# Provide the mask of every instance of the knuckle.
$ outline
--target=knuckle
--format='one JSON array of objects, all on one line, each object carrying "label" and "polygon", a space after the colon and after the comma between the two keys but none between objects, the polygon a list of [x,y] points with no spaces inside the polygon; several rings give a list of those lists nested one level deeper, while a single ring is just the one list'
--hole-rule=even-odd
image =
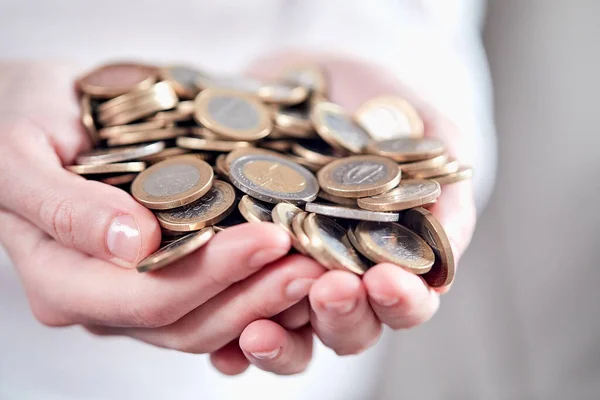
[{"label": "knuckle", "polygon": [[61,242],[67,245],[73,245],[75,238],[74,224],[75,206],[75,202],[71,199],[58,199],[50,197],[42,202],[39,212],[41,221],[45,221],[50,231],[51,235]]}]

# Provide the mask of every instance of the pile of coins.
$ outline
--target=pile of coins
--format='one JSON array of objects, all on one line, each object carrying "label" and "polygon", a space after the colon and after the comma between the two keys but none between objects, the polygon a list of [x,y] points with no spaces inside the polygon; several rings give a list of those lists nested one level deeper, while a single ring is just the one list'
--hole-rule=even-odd
[{"label": "pile of coins", "polygon": [[353,116],[327,99],[327,75],[317,65],[298,65],[284,71],[278,80],[266,82],[240,76],[217,76],[186,66],[157,67],[132,63],[112,63],[100,67],[79,78],[76,83],[81,102],[82,121],[96,148],[77,157],[76,165],[65,167],[75,173],[127,190],[140,203],[154,212],[162,228],[162,244],[160,250],[138,263],[139,272],[158,270],[203,246],[218,232],[246,221],[274,222],[290,235],[295,251],[310,256],[327,268],[340,269],[362,274],[374,263],[390,262],[422,276],[431,287],[447,286],[453,281],[455,265],[450,244],[442,226],[427,209],[440,196],[441,186],[470,178],[472,170],[446,155],[444,143],[437,139],[424,137],[423,121],[412,105],[399,97],[391,96],[374,98],[364,103]]}]

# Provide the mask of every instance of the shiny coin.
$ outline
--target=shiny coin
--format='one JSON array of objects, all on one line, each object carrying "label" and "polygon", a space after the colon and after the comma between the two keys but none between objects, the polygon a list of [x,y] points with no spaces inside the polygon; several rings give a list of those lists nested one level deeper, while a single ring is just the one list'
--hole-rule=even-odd
[{"label": "shiny coin", "polygon": [[195,231],[215,224],[223,220],[231,213],[235,205],[235,190],[230,184],[215,179],[209,191],[199,199],[182,207],[156,213],[157,218],[162,228],[177,232]]},{"label": "shiny coin", "polygon": [[265,203],[255,199],[245,194],[240,200],[238,204],[238,208],[243,217],[249,222],[272,222],[271,211],[272,213],[273,205],[271,204]]},{"label": "shiny coin", "polygon": [[255,154],[260,155],[272,155],[270,156],[285,158],[285,156],[276,152],[260,148],[250,147],[245,148],[239,148],[232,151],[226,155],[225,160],[223,166],[228,175],[231,167],[231,164],[237,159],[247,155],[251,155]]},{"label": "shiny coin", "polygon": [[176,147],[171,148],[167,148],[155,154],[143,157],[140,158],[140,161],[145,161],[150,164],[154,164],[172,157],[188,153],[187,149],[183,149]]},{"label": "shiny coin", "polygon": [[387,157],[399,162],[405,162],[418,161],[435,157],[444,153],[445,149],[444,143],[440,139],[428,138],[415,139],[409,138],[404,138],[400,139],[393,139],[376,142],[371,142],[367,148],[369,153]]},{"label": "shiny coin", "polygon": [[318,194],[319,198],[323,199],[335,204],[348,207],[357,207],[357,199],[351,198],[346,198],[333,195],[322,190],[320,190]]},{"label": "shiny coin", "polygon": [[431,179],[435,181],[442,185],[450,184],[465,180],[472,178],[473,172],[471,167],[467,166],[461,166],[457,172],[447,175],[433,178]]},{"label": "shiny coin", "polygon": [[128,133],[113,137],[107,140],[107,146],[118,146],[127,145],[150,142],[160,140],[166,140],[175,138],[187,134],[188,130],[185,128],[167,128],[163,129],[159,129],[151,131],[147,131]]},{"label": "shiny coin", "polygon": [[301,209],[289,203],[279,203],[272,209],[271,215],[273,222],[284,230],[290,235],[293,247],[299,252],[306,255],[306,251],[292,230],[292,220],[299,214],[304,213]]},{"label": "shiny coin", "polygon": [[416,274],[424,274],[430,270],[434,262],[435,257],[432,249],[422,238],[408,229],[397,223],[390,222],[386,223],[381,223],[364,221],[359,223],[354,232],[362,250],[366,252],[365,256],[375,263],[382,263],[387,262],[395,264],[407,270]]},{"label": "shiny coin", "polygon": [[377,141],[407,137],[415,138],[419,138],[423,137],[424,131],[424,126],[423,122],[415,108],[408,102],[404,99],[396,96],[381,96],[367,101],[356,111],[355,116],[356,121],[366,130],[373,139]]},{"label": "shiny coin", "polygon": [[362,246],[356,237],[355,233],[354,232],[355,227],[350,226],[347,230],[347,236],[350,242],[355,249],[361,254],[365,255],[366,251],[362,248]]},{"label": "shiny coin", "polygon": [[133,160],[158,153],[165,148],[165,142],[156,142],[150,144],[138,146],[134,146],[115,149],[99,149],[80,154],[76,159],[76,164],[97,165]]},{"label": "shiny coin", "polygon": [[188,149],[208,151],[229,152],[241,148],[251,147],[253,145],[249,142],[241,141],[234,141],[214,140],[183,136],[176,139],[176,143],[178,147]]},{"label": "shiny coin", "polygon": [[230,166],[230,177],[234,185],[239,189],[250,196],[269,203],[277,203],[283,201],[295,204],[300,204],[314,200],[317,195],[319,188],[318,182],[312,173],[303,167],[282,157],[265,154],[252,154],[235,159]]},{"label": "shiny coin", "polygon": [[401,178],[401,171],[396,163],[384,157],[372,156],[353,156],[340,159],[333,162],[320,169],[317,175],[322,190],[337,196],[342,197],[357,198],[375,195],[383,193],[397,186]]},{"label": "shiny coin", "polygon": [[295,83],[305,87],[311,91],[326,94],[327,92],[327,78],[324,70],[317,65],[311,64],[304,65],[295,65],[285,69],[281,77],[282,80]]},{"label": "shiny coin", "polygon": [[100,141],[100,137],[96,127],[92,112],[91,97],[87,94],[82,96],[80,101],[81,115],[81,121],[92,142],[94,146],[98,145]]},{"label": "shiny coin", "polygon": [[287,136],[289,136],[301,138],[314,137],[315,135],[312,128],[312,123],[310,119],[310,114],[306,107],[294,107],[290,108],[283,108],[276,111],[274,115],[275,128]]},{"label": "shiny coin", "polygon": [[148,121],[144,122],[126,125],[121,125],[117,126],[107,127],[100,129],[98,133],[100,137],[104,139],[108,139],[124,134],[141,132],[157,130],[165,127],[166,125],[164,121]]},{"label": "shiny coin", "polygon": [[350,271],[360,275],[365,273],[369,266],[359,255],[349,241],[345,229],[331,219],[314,214],[309,214],[306,218],[303,224],[304,230],[310,241],[310,253],[320,264],[329,269],[341,269]]},{"label": "shiny coin", "polygon": [[293,141],[289,140],[264,140],[266,141],[262,141],[260,145],[265,148],[271,150],[278,152],[284,153],[290,151],[293,144]]},{"label": "shiny coin", "polygon": [[312,163],[305,159],[292,154],[288,154],[284,155],[284,157],[289,160],[306,168],[310,171],[314,173],[318,172],[321,168],[322,166],[319,164]]},{"label": "shiny coin", "polygon": [[356,220],[373,221],[378,221],[382,222],[391,221],[399,221],[399,213],[385,212],[369,211],[359,208],[355,208],[311,202],[306,204],[305,211],[336,218],[340,218]]},{"label": "shiny coin", "polygon": [[298,240],[299,246],[303,251],[299,250],[301,253],[310,255],[312,258],[310,240],[306,234],[303,227],[305,219],[309,214],[302,211],[294,216],[291,223],[292,231],[297,240]]},{"label": "shiny coin", "polygon": [[302,157],[311,163],[319,165],[324,165],[332,162],[345,155],[344,153],[333,149],[324,143],[319,141],[298,141],[293,144],[291,148],[292,152],[298,156]]},{"label": "shiny coin", "polygon": [[101,66],[81,77],[76,81],[76,85],[79,90],[94,97],[108,98],[117,96],[139,88],[148,87],[156,81],[157,73],[156,69],[152,67],[139,64],[129,63],[114,63]]},{"label": "shiny coin", "polygon": [[308,97],[309,91],[306,87],[300,85],[280,82],[274,82],[269,84],[265,84],[258,89],[258,96],[264,101],[268,103],[273,103],[287,105],[293,105],[301,103]]},{"label": "shiny coin", "polygon": [[216,158],[215,162],[214,169],[217,174],[224,179],[228,181],[229,181],[229,173],[227,167],[225,163],[226,156],[225,154],[221,154]]},{"label": "shiny coin", "polygon": [[311,114],[311,119],[316,131],[322,139],[334,148],[339,148],[348,150],[354,153],[361,153],[363,149],[368,143],[370,139],[366,131],[354,122],[339,105],[327,102],[320,102],[313,107]]},{"label": "shiny coin", "polygon": [[74,173],[81,175],[104,174],[113,174],[120,173],[141,172],[146,168],[146,164],[143,162],[125,162],[123,163],[119,163],[96,165],[80,165],[66,166],[65,168]]},{"label": "shiny coin", "polygon": [[439,184],[431,180],[422,180],[416,179],[414,180],[403,180],[398,187],[386,193],[370,197],[362,198],[358,199],[358,206],[363,209],[375,211],[399,211],[420,206],[431,202],[438,198],[441,193],[441,189]]},{"label": "shiny coin", "polygon": [[403,216],[402,220],[402,224],[417,234],[426,241],[433,251],[435,256],[435,261],[430,271],[424,274],[423,277],[430,287],[443,287],[451,284],[454,279],[456,267],[452,249],[448,238],[444,229],[437,219],[427,210],[423,208],[416,208],[406,212]]},{"label": "shiny coin", "polygon": [[190,100],[182,101],[178,103],[175,110],[158,112],[154,116],[150,117],[151,121],[155,120],[159,120],[168,123],[178,123],[191,120],[193,116],[195,109],[195,103]]},{"label": "shiny coin", "polygon": [[161,248],[156,252],[143,260],[137,265],[138,272],[145,272],[158,270],[188,255],[204,246],[215,234],[213,228],[209,227],[198,232],[192,233],[172,242]]},{"label": "shiny coin", "polygon": [[201,76],[196,81],[196,86],[203,91],[209,89],[222,90],[236,92],[247,95],[256,96],[263,85],[261,81],[249,77],[237,76],[213,76],[209,77],[205,76]]},{"label": "shiny coin", "polygon": [[445,164],[439,167],[418,170],[406,173],[406,178],[411,179],[415,178],[418,179],[424,179],[448,175],[457,172],[459,169],[459,164],[457,160],[452,159]]},{"label": "shiny coin", "polygon": [[200,78],[206,76],[201,72],[194,68],[182,65],[174,65],[163,68],[160,72],[162,79],[169,82],[179,96],[188,99],[193,99],[198,94],[199,90],[197,87],[195,82]]},{"label": "shiny coin", "polygon": [[148,208],[159,210],[169,209],[184,206],[193,202],[208,192],[212,186],[214,173],[210,165],[199,158],[192,155],[182,155],[158,163],[148,168],[135,179],[131,188],[131,193],[136,200]]},{"label": "shiny coin", "polygon": [[421,161],[406,163],[398,164],[403,173],[412,173],[419,170],[435,168],[440,167],[444,165],[448,162],[448,157],[446,154],[442,154],[442,155]]},{"label": "shiny coin", "polygon": [[217,140],[223,140],[223,137],[211,131],[204,127],[190,127],[190,134],[204,139]]},{"label": "shiny coin", "polygon": [[100,179],[101,182],[114,186],[126,185],[126,184],[130,183],[136,178],[137,174],[138,173],[128,173],[130,174],[126,174],[108,177],[106,178]]},{"label": "shiny coin", "polygon": [[[177,96],[172,87],[167,82],[159,82],[154,85],[131,91],[100,104],[97,108],[100,120],[112,118],[121,113],[153,103],[161,103],[167,99],[171,105],[174,97],[177,101]],[[172,107],[174,107],[176,102]]]}]

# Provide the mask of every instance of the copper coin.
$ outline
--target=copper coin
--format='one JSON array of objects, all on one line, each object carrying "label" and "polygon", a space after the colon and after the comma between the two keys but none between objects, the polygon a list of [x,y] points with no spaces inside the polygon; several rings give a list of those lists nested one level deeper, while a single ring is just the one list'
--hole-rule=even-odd
[{"label": "copper coin", "polygon": [[134,198],[149,209],[164,210],[184,206],[193,202],[208,192],[212,186],[214,174],[210,165],[199,158],[192,155],[182,155],[158,163],[148,168],[135,179],[131,188],[131,192]]},{"label": "copper coin", "polygon": [[451,158],[447,163],[443,165],[438,167],[418,170],[406,173],[406,177],[410,179],[416,178],[417,179],[424,179],[448,175],[457,172],[459,169],[459,164],[457,160]]},{"label": "copper coin", "polygon": [[448,157],[446,154],[442,154],[442,155],[420,161],[398,164],[403,173],[410,173],[421,170],[426,169],[436,168],[445,165],[448,161]]},{"label": "copper coin", "polygon": [[238,204],[238,208],[243,217],[249,222],[272,222],[271,211],[272,213],[273,205],[271,204],[265,203],[255,199],[245,194],[240,200]]},{"label": "copper coin", "polygon": [[302,254],[308,254],[292,230],[292,222],[295,217],[303,212],[300,208],[288,203],[279,203],[272,209],[271,215],[273,222],[284,230],[290,235],[293,247]]},{"label": "copper coin", "polygon": [[156,81],[157,71],[154,67],[132,63],[114,63],[101,66],[81,77],[76,81],[76,85],[79,90],[94,97],[107,98],[114,97],[139,88],[147,87]]},{"label": "copper coin", "polygon": [[177,138],[176,143],[178,147],[187,149],[208,151],[229,152],[235,150],[235,149],[251,147],[253,145],[249,142],[243,141],[234,141],[216,140],[204,139],[196,137],[189,137],[183,136]]},{"label": "copper coin", "polygon": [[156,142],[150,144],[112,149],[98,149],[79,154],[76,159],[76,164],[93,165],[98,165],[140,159],[143,157],[159,153],[165,148],[165,142]]},{"label": "copper coin", "polygon": [[105,139],[109,139],[124,134],[142,132],[147,131],[151,131],[159,129],[166,127],[166,123],[163,121],[148,121],[144,122],[132,124],[107,127],[100,129],[98,133],[101,138]]},{"label": "copper coin", "polygon": [[348,207],[312,202],[306,204],[305,209],[308,212],[335,218],[369,221],[390,222],[399,220],[399,214],[391,212],[381,212],[364,210],[357,207]]},{"label": "copper coin", "polygon": [[397,96],[381,96],[369,100],[361,105],[355,114],[355,119],[370,135],[373,139],[377,141],[407,137],[415,138],[419,138],[423,137],[424,131],[424,126],[423,122],[415,108],[406,100]]},{"label": "copper coin", "polygon": [[322,139],[334,148],[338,148],[345,149],[354,153],[361,153],[369,142],[370,138],[366,131],[352,120],[346,113],[342,107],[336,104],[327,102],[320,102],[313,107],[311,114],[311,119],[316,131]]},{"label": "copper coin", "polygon": [[146,168],[146,164],[143,162],[125,162],[123,163],[119,163],[96,165],[78,165],[66,166],[65,168],[74,173],[81,175],[106,174],[124,173],[137,172],[141,172]]},{"label": "copper coin", "polygon": [[357,202],[359,207],[367,210],[378,211],[399,211],[423,205],[431,202],[438,198],[441,193],[441,189],[439,184],[431,180],[424,180],[416,179],[414,180],[403,180],[398,187],[386,193],[370,197],[360,198]]},{"label": "copper coin", "polygon": [[441,140],[433,138],[423,138],[419,139],[407,138],[393,139],[376,142],[371,142],[366,149],[369,153],[387,157],[399,162],[405,162],[418,161],[435,157],[444,153],[445,149],[444,143]]},{"label": "copper coin", "polygon": [[80,103],[81,113],[81,121],[85,129],[88,134],[93,145],[96,146],[100,143],[100,139],[95,123],[92,113],[91,97],[86,94],[81,97]]},{"label": "copper coin", "polygon": [[448,175],[436,177],[431,179],[442,185],[450,184],[458,182],[472,178],[473,172],[471,167],[467,166],[461,166],[457,172]]},{"label": "copper coin", "polygon": [[194,68],[183,65],[173,65],[161,69],[160,74],[162,79],[169,82],[179,96],[188,99],[193,99],[198,94],[199,90],[197,87],[195,82],[201,77],[205,76],[205,74]]},{"label": "copper coin", "polygon": [[166,140],[175,138],[187,134],[188,130],[185,128],[166,128],[150,131],[134,132],[120,135],[107,140],[107,146],[118,146],[145,143],[160,140]]}]

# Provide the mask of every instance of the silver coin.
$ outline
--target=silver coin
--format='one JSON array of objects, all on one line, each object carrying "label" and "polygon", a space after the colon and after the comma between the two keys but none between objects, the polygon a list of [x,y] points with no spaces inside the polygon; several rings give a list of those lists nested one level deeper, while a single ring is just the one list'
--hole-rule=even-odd
[{"label": "silver coin", "polygon": [[244,98],[229,96],[215,96],[209,100],[207,107],[208,112],[213,119],[220,124],[228,128],[238,130],[249,130],[257,127],[260,121],[260,116],[259,112],[254,105],[248,102]]},{"label": "silver coin", "polygon": [[368,160],[361,160],[342,164],[341,164],[331,172],[331,178],[338,184],[346,186],[371,185],[377,183],[387,176],[389,173],[386,165]]},{"label": "silver coin", "polygon": [[389,222],[394,222],[399,220],[399,213],[383,212],[369,211],[357,208],[339,206],[337,205],[331,205],[311,202],[306,204],[305,211],[310,212],[331,217],[366,221]]},{"label": "silver coin", "polygon": [[146,179],[143,184],[143,190],[149,195],[157,197],[174,196],[184,192],[190,189],[200,181],[201,175],[199,170],[195,166],[187,164],[174,164],[164,166],[159,168]]},{"label": "silver coin", "polygon": [[238,204],[238,208],[243,217],[249,222],[272,222],[272,218],[271,213],[272,213],[273,205],[255,199],[247,195],[244,195]]},{"label": "silver coin", "polygon": [[99,165],[126,161],[133,160],[159,153],[161,151],[165,149],[165,142],[156,142],[149,144],[110,149],[100,149],[80,154],[76,159],[76,163],[82,165]]},{"label": "silver coin", "polygon": [[317,197],[319,186],[317,179],[309,170],[293,162],[280,157],[264,154],[251,154],[235,159],[230,166],[230,177],[234,185],[243,192],[257,199],[270,203],[276,203],[284,201],[294,204],[300,204],[312,201]]},{"label": "silver coin", "polygon": [[222,207],[225,200],[225,195],[222,189],[217,185],[213,185],[209,191],[202,197],[200,199],[185,206],[160,212],[157,214],[166,216],[171,222],[184,222],[198,219],[200,220],[209,217],[213,214],[215,209],[223,208]]},{"label": "silver coin", "polygon": [[350,116],[345,113],[341,107],[332,103],[322,102],[316,105],[313,110],[313,121],[318,134],[329,144],[335,147],[341,147],[355,153],[359,153],[366,147],[370,140],[370,137],[366,131],[352,120]]},{"label": "silver coin", "polygon": [[436,199],[441,193],[440,185],[436,182],[431,180],[414,179],[412,180],[403,180],[399,186],[388,192],[379,195],[357,199],[358,206],[364,209],[378,211],[400,211],[429,203]]}]

